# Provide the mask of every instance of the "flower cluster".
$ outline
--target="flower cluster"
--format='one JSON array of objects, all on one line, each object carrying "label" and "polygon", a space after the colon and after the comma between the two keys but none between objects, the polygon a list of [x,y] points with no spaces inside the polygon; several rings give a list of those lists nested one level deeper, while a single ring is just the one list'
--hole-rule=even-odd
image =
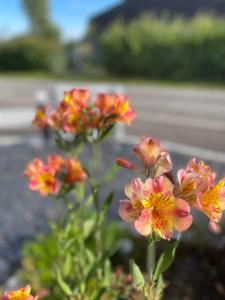
[{"label": "flower cluster", "polygon": [[[133,147],[133,151],[143,162],[146,178],[143,182],[140,178],[133,179],[125,188],[125,193],[128,198],[120,201],[119,214],[123,220],[132,223],[137,231],[144,236],[148,236],[154,232],[162,238],[170,240],[173,234],[174,230],[181,232],[186,230],[191,226],[193,217],[190,214],[191,207],[195,207],[204,213],[210,220],[211,227],[218,229],[217,223],[221,220],[222,212],[225,208],[225,180],[221,180],[215,185],[215,174],[209,166],[205,165],[203,161],[197,162],[195,158],[191,159],[186,168],[178,171],[177,176],[177,181],[175,182],[171,173],[172,165],[169,154],[164,149],[156,139],[143,137],[138,145]],[[134,164],[120,157],[117,161],[118,165],[130,169],[135,168]]]},{"label": "flower cluster", "polygon": [[7,292],[4,293],[4,296],[0,297],[0,300],[37,300],[38,298],[39,297],[34,297],[30,294],[31,290],[31,288],[29,285],[25,287],[15,291]]},{"label": "flower cluster", "polygon": [[116,94],[108,95],[110,94],[98,94],[95,101],[91,101],[91,96],[89,90],[83,89],[73,89],[64,93],[64,98],[60,103],[56,110],[48,114],[45,109],[38,109],[34,118],[33,123],[37,128],[44,128],[45,126],[49,126],[56,130],[62,130],[65,132],[76,133],[74,134],[84,133],[93,130],[97,130],[101,132],[112,126],[116,122],[121,122],[130,125],[135,116],[135,112],[131,106],[127,97],[122,95]]},{"label": "flower cluster", "polygon": [[222,216],[222,212],[225,208],[225,179],[221,179],[218,183],[215,183],[216,174],[212,171],[210,167],[203,162],[204,161],[197,162],[195,158],[192,158],[188,163],[186,168],[178,171],[177,176],[177,183],[175,191],[176,195],[186,200],[191,206],[196,208],[204,213],[210,220],[210,226],[216,230],[219,230],[218,224],[221,220]]},{"label": "flower cluster", "polygon": [[86,179],[87,175],[81,165],[79,161],[75,159],[65,159],[57,155],[52,155],[47,157],[46,163],[43,163],[40,159],[36,158],[30,163],[28,165],[24,173],[29,179],[29,185],[30,189],[35,191],[39,191],[41,195],[45,196],[47,195],[58,194],[63,184],[64,185],[69,185],[74,184],[78,182],[82,182]]}]

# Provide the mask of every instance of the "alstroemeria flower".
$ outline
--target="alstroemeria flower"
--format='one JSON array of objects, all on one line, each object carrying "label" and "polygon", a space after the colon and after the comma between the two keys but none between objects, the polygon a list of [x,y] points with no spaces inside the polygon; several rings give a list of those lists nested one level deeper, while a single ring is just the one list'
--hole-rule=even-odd
[{"label": "alstroemeria flower", "polygon": [[201,176],[195,173],[189,173],[184,169],[182,169],[178,171],[177,176],[178,184],[176,187],[175,194],[179,197],[188,201],[191,205],[195,203],[196,201],[196,194],[200,192],[202,188],[202,180]]},{"label": "alstroemeria flower", "polygon": [[90,99],[90,94],[89,90],[85,89],[77,89],[75,88],[73,89],[64,93],[64,98],[63,102],[75,111],[79,111],[87,107],[89,99]]},{"label": "alstroemeria flower", "polygon": [[211,168],[202,161],[197,162],[196,159],[197,158],[193,158],[188,162],[187,167],[187,169],[186,169],[188,173],[191,173],[199,175],[201,179],[201,184],[199,185],[199,189],[203,192],[207,190],[213,186],[216,177],[216,173],[213,172]]},{"label": "alstroemeria flower", "polygon": [[[94,141],[106,136],[112,130],[113,126],[116,122],[122,122],[128,125],[130,125],[135,116],[135,112],[131,106],[127,97],[122,95],[112,94],[114,95],[99,94],[95,102],[88,101],[91,99],[90,91],[86,89],[73,89],[64,93],[64,97],[55,110],[47,114],[46,109],[40,109],[37,111],[35,119],[33,123],[37,128],[41,129],[48,125],[56,131],[62,131],[74,134],[78,134],[82,133],[83,139],[85,141]],[[88,140],[84,138],[88,136]]]},{"label": "alstroemeria flower", "polygon": [[0,300],[37,300],[38,298],[31,295],[30,296],[31,288],[29,285],[25,287],[15,291],[6,292],[5,291],[4,296],[1,297]]},{"label": "alstroemeria flower", "polygon": [[103,94],[98,94],[95,102],[95,106],[99,109],[101,115],[110,122],[122,122],[128,125],[130,125],[134,119],[135,117],[135,113],[129,102],[128,97],[123,95],[115,94],[110,95],[101,93]]},{"label": "alstroemeria flower", "polygon": [[43,164],[41,160],[37,158],[32,161],[32,162],[28,164],[26,170],[24,171],[24,175],[30,177],[37,175],[43,168]]},{"label": "alstroemeria flower", "polygon": [[172,169],[172,165],[170,157],[168,153],[164,150],[159,141],[151,137],[142,137],[140,142],[139,144],[134,146],[133,149],[134,153],[143,161],[144,165],[147,170],[153,167],[154,169],[154,176],[159,176],[170,171]]},{"label": "alstroemeria flower", "polygon": [[38,108],[35,114],[34,120],[32,121],[32,125],[39,129],[41,129],[45,128],[45,127],[50,125],[49,122],[49,118],[46,112],[47,110],[47,108],[45,107],[40,107],[42,108]]},{"label": "alstroemeria flower", "polygon": [[87,177],[87,175],[81,165],[79,161],[74,159],[68,159],[66,162],[67,176],[66,174],[65,182],[70,184],[78,182],[83,182]]},{"label": "alstroemeria flower", "polygon": [[[47,162],[45,163],[38,159],[35,159],[33,162],[29,163],[24,173],[29,179],[29,186],[31,190],[39,191],[42,196],[57,194],[60,189],[62,184],[73,184],[77,182],[82,182],[86,179],[87,175],[81,165],[79,161],[75,159],[64,159],[57,155],[47,156]],[[60,180],[61,176],[63,178],[62,183]]]},{"label": "alstroemeria flower", "polygon": [[30,178],[29,185],[30,190],[39,191],[41,195],[45,196],[49,194],[57,194],[59,190],[59,182],[56,178],[55,176],[56,172],[56,166],[57,165],[53,164],[53,159],[56,160],[56,156],[48,156],[48,161],[52,163],[50,164],[44,164],[41,160],[36,158],[33,162],[29,163],[24,173],[24,175]]},{"label": "alstroemeria flower", "polygon": [[197,195],[197,199],[196,208],[197,208],[205,214],[209,218],[212,223],[218,223],[221,221],[222,215],[223,210],[225,210],[225,181],[224,179],[220,181],[215,185],[208,190],[204,192]]},{"label": "alstroemeria flower", "polygon": [[56,178],[55,176],[55,172],[51,167],[47,165],[48,166],[43,166],[41,170],[39,170],[35,176],[31,176],[29,186],[31,190],[35,191],[39,191],[42,196],[45,196],[49,194],[57,194],[59,190],[59,182]]},{"label": "alstroemeria flower", "polygon": [[[88,102],[90,98],[90,93],[88,90],[84,89],[72,89],[72,90],[64,93],[64,98],[59,107],[58,114],[52,116],[60,121],[61,121],[63,130],[67,132],[79,133],[88,123],[89,118],[86,110],[88,109]],[[61,113],[62,120],[60,120],[60,115]]]},{"label": "alstroemeria flower", "polygon": [[51,155],[47,157],[47,165],[50,166],[53,171],[54,172],[56,173],[60,171],[63,165],[65,165],[65,160],[63,158],[58,155]]},{"label": "alstroemeria flower", "polygon": [[133,223],[136,230],[142,235],[147,236],[154,232],[158,234],[161,237],[169,240],[175,230],[180,232],[188,229],[192,223],[192,217],[190,214],[190,207],[186,201],[173,197],[173,184],[165,177],[161,176],[154,179],[147,179],[144,184],[140,179],[134,179],[125,189],[126,194],[130,200],[120,200],[119,214],[123,220]]},{"label": "alstroemeria flower", "polygon": [[116,160],[117,165],[124,168],[129,169],[133,169],[135,167],[134,164],[127,160],[121,157],[118,157]]},{"label": "alstroemeria flower", "polygon": [[143,195],[144,189],[144,185],[140,178],[136,178],[138,179],[133,179],[130,183],[125,186],[125,193],[126,195],[129,199],[120,200],[119,211],[118,211],[120,216],[124,221],[128,222],[133,223],[136,221],[140,214],[143,207],[141,200],[142,199],[144,198],[144,193]]}]

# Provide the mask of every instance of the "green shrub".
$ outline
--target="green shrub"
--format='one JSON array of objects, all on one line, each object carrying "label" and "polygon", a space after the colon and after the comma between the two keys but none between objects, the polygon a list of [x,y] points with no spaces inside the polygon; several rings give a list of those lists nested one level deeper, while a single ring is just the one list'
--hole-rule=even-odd
[{"label": "green shrub", "polygon": [[62,57],[63,53],[62,47],[56,42],[40,38],[28,36],[23,36],[11,40],[7,42],[1,44],[0,49],[0,71],[55,71],[59,71],[55,66],[59,60],[59,56]]},{"label": "green shrub", "polygon": [[190,20],[185,20],[180,18],[176,18],[171,20],[162,17],[158,18],[153,16],[145,15],[128,24],[124,24],[119,21],[113,24],[103,35],[101,41],[104,57],[104,63],[108,71],[112,74],[130,76],[143,76],[152,78],[197,79],[223,79],[225,72],[225,20],[221,18],[216,18],[212,16],[199,15]]},{"label": "green shrub", "polygon": [[[65,285],[72,288],[78,292],[81,286],[89,286],[87,292],[93,293],[92,289],[102,288],[106,283],[112,279],[113,274],[111,268],[110,259],[102,260],[101,264],[104,263],[104,273],[101,275],[104,280],[101,282],[96,282],[97,274],[99,271],[100,266],[96,267],[96,262],[94,256],[95,250],[95,242],[94,227],[96,223],[96,217],[95,212],[91,215],[86,206],[82,206],[76,212],[66,216],[60,224],[52,226],[51,232],[47,235],[41,235],[34,241],[27,242],[24,247],[22,253],[22,269],[19,275],[25,284],[29,283],[35,293],[43,289],[49,289],[50,295],[45,299],[54,300],[61,300],[68,299],[65,295]],[[104,255],[110,256],[114,254],[123,238],[129,236],[127,230],[121,227],[119,223],[115,222],[109,222],[102,229],[102,245],[105,250]],[[97,297],[91,297],[86,299],[100,299]]]}]

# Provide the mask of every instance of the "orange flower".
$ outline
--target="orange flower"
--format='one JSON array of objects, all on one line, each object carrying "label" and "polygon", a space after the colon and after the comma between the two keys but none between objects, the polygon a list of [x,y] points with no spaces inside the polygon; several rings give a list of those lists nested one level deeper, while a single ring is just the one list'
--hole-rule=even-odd
[{"label": "orange flower", "polygon": [[61,103],[56,110],[50,113],[49,118],[49,123],[51,127],[57,130],[59,130],[63,129],[64,118],[64,114],[66,110],[66,106]]},{"label": "orange flower", "polygon": [[5,292],[4,296],[1,297],[0,300],[36,300],[37,298],[38,297],[33,297],[31,294],[30,296],[31,288],[29,285],[25,287],[18,290],[9,292]]},{"label": "orange flower", "polygon": [[220,181],[215,185],[208,190],[204,192],[197,195],[197,199],[196,208],[197,208],[202,211],[205,215],[209,217],[210,221],[213,223],[217,223],[221,221],[222,215],[222,211],[225,210],[225,181],[224,179]]},{"label": "orange flower", "polygon": [[52,120],[55,128],[60,127],[67,132],[71,132],[78,133],[80,132],[87,126],[89,118],[88,111],[88,101],[90,97],[89,91],[84,89],[73,89],[70,91],[64,93],[64,98],[56,112],[52,114]]},{"label": "orange flower", "polygon": [[55,171],[48,166],[43,166],[43,167],[35,176],[31,176],[29,185],[30,189],[35,191],[39,191],[41,195],[45,196],[49,194],[57,194],[59,190],[59,182],[56,178],[55,175]]},{"label": "orange flower", "polygon": [[43,164],[41,160],[37,158],[32,161],[34,162],[29,163],[24,173],[25,176],[31,177],[37,175],[43,168]]},{"label": "orange flower", "polygon": [[75,89],[75,88],[71,90],[64,93],[64,98],[63,103],[67,105],[75,111],[79,111],[87,107],[89,99],[90,99],[90,94],[89,90],[85,89]]},{"label": "orange flower", "polygon": [[120,122],[124,122],[125,124],[130,125],[134,119],[136,115],[134,110],[131,106],[129,102],[129,100],[127,96],[121,95],[116,94],[115,97],[114,104],[115,108],[114,110],[114,114],[118,116],[116,119],[116,121]]},{"label": "orange flower", "polygon": [[190,208],[187,202],[181,199],[173,197],[173,184],[165,177],[161,176],[154,179],[147,179],[143,184],[140,179],[132,181],[137,184],[129,184],[129,193],[126,193],[130,200],[121,200],[120,202],[119,215],[126,221],[133,223],[136,230],[142,235],[147,236],[154,232],[158,234],[162,238],[170,240],[175,229],[180,232],[188,229],[192,223],[192,217],[190,214]]},{"label": "orange flower", "polygon": [[133,149],[134,153],[142,160],[146,169],[148,170],[151,168],[155,169],[154,170],[154,176],[159,176],[165,173],[170,171],[172,169],[172,165],[170,157],[168,153],[161,146],[159,141],[151,137],[142,137],[140,142],[139,144],[134,146]]},{"label": "orange flower", "polygon": [[36,112],[34,120],[33,119],[32,123],[36,128],[41,129],[42,129],[49,125],[49,118],[47,114],[46,113],[47,108],[45,107],[41,107],[43,108],[38,108]]},{"label": "orange flower", "polygon": [[80,162],[74,159],[69,159],[66,161],[67,175],[65,181],[66,182],[70,184],[77,182],[83,182],[87,177],[87,175],[81,165]]},{"label": "orange flower", "polygon": [[49,162],[51,161],[52,165],[48,164],[44,165],[42,161],[39,159],[34,159],[34,161],[28,164],[28,165],[24,173],[24,175],[30,178],[29,184],[29,188],[32,190],[41,192],[39,193],[44,196],[50,194],[57,194],[59,190],[59,183],[55,176],[56,176],[56,165],[57,164],[53,165],[53,159],[57,160],[55,159],[57,158],[53,156],[49,156],[51,157],[48,157]]},{"label": "orange flower", "polygon": [[64,97],[63,99],[55,110],[47,115],[46,112],[46,108],[40,109],[37,112],[33,124],[39,128],[43,128],[48,125],[56,130],[60,130],[77,134],[81,133],[90,134],[92,130],[98,130],[101,134],[116,122],[123,122],[129,125],[133,120],[135,116],[133,108],[131,107],[127,97],[120,95],[113,95],[99,94],[94,104],[89,102],[90,96],[89,90],[85,89],[73,89],[64,93]]},{"label": "orange flower", "polygon": [[117,94],[110,95],[106,94],[98,94],[97,99],[96,97],[95,105],[99,110],[103,118],[107,119],[108,122],[121,122],[125,123],[129,126],[131,124],[135,117],[135,113],[129,102],[128,97],[126,96],[121,95]]},{"label": "orange flower", "polygon": [[65,163],[65,160],[61,157],[58,155],[52,155],[47,157],[47,165],[50,166],[54,173],[55,173],[59,172]]},{"label": "orange flower", "polygon": [[[81,165],[79,161],[74,159],[64,159],[57,155],[47,156],[47,163],[45,164],[38,159],[36,159],[28,165],[24,173],[25,176],[29,177],[29,185],[30,189],[35,191],[39,191],[41,195],[45,196],[48,195],[56,194],[60,191],[60,187],[62,183],[73,184],[79,182],[83,182],[87,176]],[[63,175],[64,180],[60,185],[60,181],[59,179],[63,177],[60,175]]]}]

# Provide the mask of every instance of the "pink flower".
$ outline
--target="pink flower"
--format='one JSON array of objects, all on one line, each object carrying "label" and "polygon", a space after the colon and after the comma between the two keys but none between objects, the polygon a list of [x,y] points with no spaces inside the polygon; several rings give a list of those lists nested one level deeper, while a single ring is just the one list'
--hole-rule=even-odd
[{"label": "pink flower", "polygon": [[142,235],[147,236],[154,232],[158,234],[162,238],[169,240],[175,230],[180,232],[188,229],[192,223],[192,217],[190,214],[190,207],[186,201],[178,198],[175,198],[173,194],[173,184],[165,177],[161,176],[154,179],[147,179],[144,184],[139,178],[134,180],[125,188],[125,192],[129,199],[123,200],[120,201],[119,215],[120,215],[122,219],[133,224],[136,230]]},{"label": "pink flower", "polygon": [[143,195],[143,189],[144,185],[140,178],[136,178],[138,179],[133,179],[130,183],[125,186],[125,192],[126,196],[130,199],[120,200],[119,213],[120,216],[124,221],[134,223],[139,216],[143,208],[141,200],[144,196]]},{"label": "pink flower", "polygon": [[195,203],[196,199],[196,194],[201,191],[202,187],[202,181],[201,176],[195,173],[189,173],[184,169],[180,169],[177,174],[178,184],[176,188],[176,195],[186,200],[191,204]]},{"label": "pink flower", "polygon": [[123,158],[120,157],[116,159],[116,162],[118,166],[129,169],[133,169],[134,167],[134,165],[129,161]]},{"label": "pink flower", "polygon": [[197,162],[196,159],[197,158],[193,158],[188,162],[187,167],[187,173],[192,173],[200,176],[201,180],[201,182],[199,185],[199,189],[203,192],[207,190],[211,187],[213,186],[216,177],[216,173],[212,172],[212,169],[202,161]]},{"label": "pink flower", "polygon": [[148,170],[151,168],[155,169],[154,170],[154,177],[159,176],[170,171],[172,169],[172,165],[170,157],[168,153],[161,146],[159,141],[153,138],[149,137],[142,137],[140,143],[137,145],[133,147],[133,150],[136,155],[142,160],[146,169]]}]

